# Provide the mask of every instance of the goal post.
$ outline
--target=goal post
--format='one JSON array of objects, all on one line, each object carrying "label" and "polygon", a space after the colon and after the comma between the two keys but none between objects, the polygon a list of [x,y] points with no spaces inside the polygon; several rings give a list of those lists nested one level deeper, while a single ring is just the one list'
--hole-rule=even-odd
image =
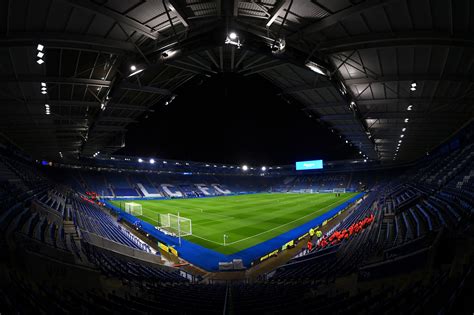
[{"label": "goal post", "polygon": [[168,214],[169,216],[169,221],[170,225],[169,229],[177,235],[182,237],[185,236],[192,235],[192,223],[191,219],[187,218],[177,215],[172,214]]},{"label": "goal post", "polygon": [[169,228],[170,226],[169,214],[159,214],[159,226],[162,228]]},{"label": "goal post", "polygon": [[333,191],[333,193],[346,193],[346,189],[344,188],[334,188]]},{"label": "goal post", "polygon": [[131,202],[127,202],[129,203],[125,203],[125,212],[134,215],[143,215],[142,209],[142,205],[137,203]]},{"label": "goal post", "polygon": [[159,214],[159,227],[169,232],[178,237],[182,237],[192,235],[192,220],[188,218],[178,215],[169,213],[167,214]]}]

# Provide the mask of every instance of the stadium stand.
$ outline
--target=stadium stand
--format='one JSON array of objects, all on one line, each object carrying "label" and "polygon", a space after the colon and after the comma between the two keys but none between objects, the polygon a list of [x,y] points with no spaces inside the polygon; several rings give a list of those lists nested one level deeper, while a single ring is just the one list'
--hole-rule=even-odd
[{"label": "stadium stand", "polygon": [[[348,214],[324,234],[326,238],[344,233],[369,217],[374,219],[357,233],[327,246],[320,246],[321,239],[313,238],[314,246],[311,251],[303,250],[287,263],[248,282],[221,283],[194,276],[181,269],[164,266],[159,255],[152,253],[151,247],[142,241],[102,208],[81,193],[90,186],[100,190],[108,186],[116,194],[117,187],[132,190],[139,182],[153,193],[163,193],[155,187],[168,183],[188,197],[204,196],[199,187],[209,187],[209,195],[219,195],[213,184],[238,192],[323,190],[342,185],[350,190],[351,181],[360,181],[363,175],[326,174],[261,178],[252,182],[249,177],[229,176],[198,176],[191,180],[181,175],[162,175],[110,173],[76,170],[63,173],[84,178],[86,185],[65,186],[54,182],[55,175],[47,169],[40,170],[29,162],[2,155],[0,193],[2,197],[0,219],[2,242],[2,302],[9,310],[54,312],[60,310],[87,312],[174,312],[191,313],[197,309],[211,314],[222,313],[223,308],[229,313],[259,312],[284,313],[303,308],[315,312],[356,313],[369,311],[390,313],[464,310],[452,301],[465,298],[472,283],[472,249],[469,238],[462,237],[471,233],[474,198],[472,171],[473,158],[468,146],[430,160],[428,167],[423,160],[403,170],[398,177],[382,177],[372,182],[364,199],[350,210]],[[38,269],[46,260],[62,267],[48,272],[61,280],[53,284],[30,273],[29,268],[18,268],[4,252],[20,254],[22,245]],[[85,274],[93,279],[104,278],[89,290],[71,286],[61,273],[68,269]],[[451,160],[456,160],[456,169],[438,167]],[[42,299],[46,295],[54,297],[55,304]],[[121,280],[120,290],[113,289],[115,280]],[[344,289],[339,283],[350,283],[351,290]],[[452,247],[467,247],[462,251],[455,251]],[[74,191],[73,187],[81,187],[81,191]],[[70,183],[81,182],[75,178]]]}]

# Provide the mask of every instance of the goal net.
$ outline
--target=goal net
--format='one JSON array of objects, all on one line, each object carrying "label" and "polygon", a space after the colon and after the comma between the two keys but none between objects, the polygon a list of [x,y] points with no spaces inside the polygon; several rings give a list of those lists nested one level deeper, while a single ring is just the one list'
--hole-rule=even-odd
[{"label": "goal net", "polygon": [[169,214],[159,214],[159,227],[177,236],[181,236],[181,237],[185,236],[192,235],[192,223],[191,219],[176,215],[168,213]]},{"label": "goal net", "polygon": [[131,203],[125,203],[125,212],[134,215],[143,215],[142,209],[142,205],[137,203],[129,202]]},{"label": "goal net", "polygon": [[334,188],[333,191],[333,193],[345,193],[346,191],[346,189],[344,188]]}]

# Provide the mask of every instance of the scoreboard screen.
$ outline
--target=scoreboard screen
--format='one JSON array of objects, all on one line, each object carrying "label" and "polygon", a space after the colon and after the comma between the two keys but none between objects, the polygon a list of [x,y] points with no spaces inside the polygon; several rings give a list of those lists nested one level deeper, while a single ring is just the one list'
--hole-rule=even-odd
[{"label": "scoreboard screen", "polygon": [[313,160],[311,161],[304,161],[296,162],[296,170],[306,170],[323,169],[323,160]]}]

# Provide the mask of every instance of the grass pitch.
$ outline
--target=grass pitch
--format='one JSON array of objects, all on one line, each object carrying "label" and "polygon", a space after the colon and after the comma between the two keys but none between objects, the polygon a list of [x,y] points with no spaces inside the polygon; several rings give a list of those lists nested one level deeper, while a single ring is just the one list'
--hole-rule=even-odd
[{"label": "grass pitch", "polygon": [[[132,201],[142,205],[143,215],[137,217],[154,225],[158,225],[159,215],[169,213],[176,214],[179,210],[180,216],[192,219],[193,235],[184,237],[190,241],[224,254],[232,254],[272,238],[303,224],[321,215],[355,196],[358,193],[343,193],[337,198],[334,193],[318,194],[265,193],[248,195],[214,197],[208,198],[175,199],[167,200],[150,200]],[[122,200],[114,200],[113,204],[123,209],[126,201]],[[226,246],[223,245],[223,234],[228,236],[226,240]]]}]

